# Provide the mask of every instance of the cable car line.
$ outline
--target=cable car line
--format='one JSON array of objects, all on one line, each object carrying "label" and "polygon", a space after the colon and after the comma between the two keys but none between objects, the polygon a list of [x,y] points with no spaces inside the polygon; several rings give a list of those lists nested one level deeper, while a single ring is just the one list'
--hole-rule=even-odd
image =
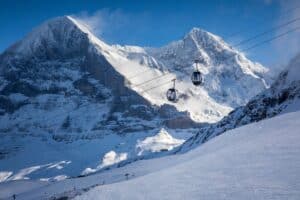
[{"label": "cable car line", "polygon": [[260,46],[264,44],[279,38],[284,36],[299,29],[300,29],[300,26],[297,27],[293,29],[291,29],[285,32],[271,38],[255,44],[249,47],[242,50],[243,51],[249,50],[254,48],[258,46]]},{"label": "cable car line", "polygon": [[171,72],[167,72],[167,73],[161,75],[154,78],[148,80],[144,82],[134,85],[132,86],[137,87],[150,82],[152,81],[160,78],[167,75],[171,75],[172,73]]},{"label": "cable car line", "polygon": [[152,68],[148,69],[147,69],[141,72],[135,74],[127,78],[128,79],[132,79],[136,77],[139,77],[137,76],[148,71],[152,70]]},{"label": "cable car line", "polygon": [[141,93],[145,92],[155,89],[170,83],[173,79],[168,81],[153,87],[146,89],[140,92],[143,92]]},{"label": "cable car line", "polygon": [[233,45],[232,46],[232,47],[236,47],[247,43],[257,38],[272,32],[275,30],[279,29],[283,27],[287,26],[300,20],[300,17],[299,17],[297,18],[296,18],[280,25],[274,27],[268,30],[262,32],[247,39],[239,42]]},{"label": "cable car line", "polygon": [[[280,18],[285,15],[290,13],[291,11],[296,10],[300,8],[300,6],[298,6],[291,8],[287,9],[281,13],[280,13],[278,17]],[[224,37],[224,40],[226,40],[232,37],[241,33],[246,32],[247,29],[248,31],[248,28],[243,29],[245,30],[241,30],[234,33],[230,34],[229,35]]]}]

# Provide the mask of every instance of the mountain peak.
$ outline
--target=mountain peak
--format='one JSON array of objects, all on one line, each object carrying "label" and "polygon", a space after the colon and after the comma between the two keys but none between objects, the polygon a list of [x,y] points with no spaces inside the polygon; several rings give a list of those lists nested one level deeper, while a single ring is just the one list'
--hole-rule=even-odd
[{"label": "mountain peak", "polygon": [[32,55],[36,57],[45,57],[50,58],[56,55],[61,55],[72,54],[75,52],[79,52],[81,48],[85,47],[89,44],[89,39],[88,35],[91,34],[85,26],[70,16],[61,16],[49,20],[45,22],[36,28],[31,32],[22,40],[18,42],[9,48],[8,51],[24,55]]},{"label": "mountain peak", "polygon": [[50,32],[57,31],[62,31],[66,32],[71,31],[75,28],[78,27],[74,22],[76,21],[69,16],[60,16],[46,21],[36,28],[30,33],[29,33],[25,39],[28,39],[29,37],[33,37],[37,38],[37,36],[48,37],[50,33]]},{"label": "mountain peak", "polygon": [[197,40],[206,38],[216,40],[219,42],[221,41],[221,38],[205,30],[201,29],[197,27],[193,27],[186,35],[184,38],[188,38],[193,37],[191,38],[197,39]]},{"label": "mountain peak", "polygon": [[7,51],[23,55],[31,55],[36,56],[38,55],[44,57],[46,52],[48,58],[50,52],[52,54],[53,52],[57,54],[64,55],[64,53],[69,53],[73,54],[73,51],[77,53],[87,46],[92,43],[97,45],[99,47],[108,48],[108,46],[91,32],[88,26],[82,21],[72,16],[61,16],[49,20],[43,23],[31,32],[22,40],[10,47]]},{"label": "mountain peak", "polygon": [[202,33],[208,33],[208,32],[204,30],[197,27],[193,27],[189,32],[188,34]]},{"label": "mountain peak", "polygon": [[71,21],[71,17],[67,15],[63,15],[65,16],[59,16],[48,20],[43,23],[42,23],[41,27],[42,26],[46,24],[50,24],[63,23],[70,23]]},{"label": "mountain peak", "polygon": [[40,25],[37,29],[42,29],[46,27],[59,28],[73,28],[74,26],[80,29],[81,31],[86,32],[88,31],[88,27],[83,23],[79,20],[74,17],[67,15],[63,15],[65,16],[61,16],[50,19],[51,20],[46,21]]}]

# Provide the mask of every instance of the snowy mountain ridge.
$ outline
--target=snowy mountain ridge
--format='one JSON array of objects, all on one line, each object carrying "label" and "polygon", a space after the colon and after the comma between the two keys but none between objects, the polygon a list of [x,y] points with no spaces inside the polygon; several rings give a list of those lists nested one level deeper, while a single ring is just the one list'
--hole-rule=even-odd
[{"label": "snowy mountain ridge", "polygon": [[[39,48],[46,40],[51,42],[48,44],[54,53],[73,51],[72,47],[86,45],[86,41],[80,39],[85,37],[74,29],[79,28],[88,38],[89,42],[93,43],[97,51],[123,76],[129,81],[129,87],[137,92],[152,103],[157,105],[170,104],[165,97],[165,92],[171,84],[156,88],[145,93],[144,90],[161,84],[171,80],[173,78],[177,78],[177,84],[183,98],[176,104],[171,104],[181,111],[188,111],[193,119],[200,122],[214,122],[220,119],[235,107],[245,104],[248,100],[259,92],[268,87],[266,82],[270,82],[267,73],[269,70],[257,63],[253,63],[247,59],[240,53],[233,49],[220,38],[210,33],[194,27],[182,40],[175,42],[161,48],[145,48],[134,46],[109,45],[100,40],[94,35],[89,30],[81,21],[69,16],[55,18],[45,23],[35,30],[19,43],[10,48],[14,53],[27,54],[34,54],[44,50]],[[195,88],[190,82],[190,75],[193,69],[192,65],[195,59],[201,59],[203,65],[200,70],[204,73],[205,84],[203,88]],[[171,73],[170,74],[145,84],[139,85],[147,80],[161,76],[167,72]],[[199,100],[206,105],[195,106]],[[138,76],[132,78],[130,77],[138,72],[142,73]],[[70,38],[79,38],[75,41],[70,41]],[[199,99],[200,95],[204,98]]]}]

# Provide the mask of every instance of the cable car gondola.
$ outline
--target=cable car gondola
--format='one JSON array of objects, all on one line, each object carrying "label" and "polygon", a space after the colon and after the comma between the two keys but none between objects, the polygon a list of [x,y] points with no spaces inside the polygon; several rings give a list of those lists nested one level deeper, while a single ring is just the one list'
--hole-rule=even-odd
[{"label": "cable car gondola", "polygon": [[203,82],[203,78],[201,72],[200,72],[198,67],[199,61],[200,60],[195,60],[195,65],[196,69],[192,74],[191,78],[192,82],[195,86],[200,86]]},{"label": "cable car gondola", "polygon": [[167,90],[166,96],[169,101],[172,102],[176,102],[177,100],[177,94],[178,92],[175,88],[175,83],[176,79],[173,79],[173,87]]}]

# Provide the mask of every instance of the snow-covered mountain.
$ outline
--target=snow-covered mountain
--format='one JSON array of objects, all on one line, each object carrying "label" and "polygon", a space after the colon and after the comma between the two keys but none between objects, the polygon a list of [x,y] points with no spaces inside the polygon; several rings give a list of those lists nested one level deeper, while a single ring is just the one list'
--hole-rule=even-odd
[{"label": "snow-covered mountain", "polygon": [[177,41],[158,49],[153,48],[149,48],[148,52],[170,69],[182,74],[183,77],[189,77],[191,70],[191,66],[195,60],[191,58],[200,59],[201,63],[201,67],[200,70],[205,74],[204,78],[205,80],[204,89],[216,102],[227,105],[233,108],[244,104],[259,91],[264,90],[267,86],[265,79],[269,79],[266,75],[268,69],[267,69],[258,63],[254,63],[249,60],[243,55],[226,43],[219,37],[198,28],[194,28],[181,40]]},{"label": "snow-covered mountain", "polygon": [[202,129],[195,135],[188,140],[181,146],[175,152],[184,152],[189,150],[207,141],[212,138],[221,134],[228,130],[236,128],[250,123],[259,121],[263,119],[272,117],[279,114],[296,111],[300,109],[300,53],[294,58],[292,59],[284,71],[280,73],[280,74],[274,83],[272,84],[270,88],[264,91],[256,96],[245,105],[238,108],[233,111],[227,116],[220,121],[216,123],[206,127]]},{"label": "snow-covered mountain", "polygon": [[[0,181],[34,178],[46,180],[60,180],[64,178],[97,171],[103,167],[145,153],[170,150],[192,135],[195,130],[184,130],[184,128],[195,128],[220,119],[237,106],[245,104],[251,97],[267,87],[268,76],[266,68],[245,58],[242,54],[233,49],[218,37],[199,29],[194,29],[181,40],[161,48],[146,48],[130,46],[109,45],[97,38],[80,20],[67,16],[51,19],[35,29],[23,39],[6,50],[0,57]],[[203,87],[197,88],[192,85],[190,78],[194,58],[203,60],[201,70],[204,75],[205,82]],[[171,85],[170,79],[177,78],[177,87],[181,96],[177,103],[168,103],[164,93]],[[148,80],[158,78],[153,81]]]},{"label": "snow-covered mountain", "polygon": [[[124,47],[116,45],[115,47],[130,60],[135,61],[147,66],[165,71],[167,75],[146,84],[141,87],[132,87],[138,92],[156,85],[162,84],[162,86],[146,92],[146,94],[140,93],[154,104],[161,105],[168,102],[165,97],[165,91],[172,85],[170,81],[173,77],[177,78],[177,87],[181,95],[180,100],[173,105],[180,111],[188,111],[193,119],[200,122],[216,122],[229,113],[232,109],[245,104],[254,96],[266,88],[271,81],[268,73],[268,69],[258,63],[254,63],[249,60],[241,53],[234,49],[220,38],[206,31],[194,27],[182,40],[173,42],[163,47],[157,48],[144,48],[133,46],[126,46]],[[200,70],[204,76],[204,85],[200,88],[192,85],[190,78],[191,74],[194,69],[193,63],[195,59],[201,60],[201,65]],[[138,85],[146,80],[160,76],[160,73],[155,76],[150,74],[151,72],[143,70],[133,70],[135,71],[146,72],[139,77],[130,78],[126,73],[123,73],[132,83]],[[170,84],[164,85],[168,80]]]}]

